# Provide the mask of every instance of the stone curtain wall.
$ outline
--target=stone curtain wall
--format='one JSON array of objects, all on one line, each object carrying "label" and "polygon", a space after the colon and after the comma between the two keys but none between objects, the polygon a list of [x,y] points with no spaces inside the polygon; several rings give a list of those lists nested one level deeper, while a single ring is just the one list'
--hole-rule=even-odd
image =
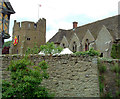
[{"label": "stone curtain wall", "polygon": [[[32,55],[28,57],[31,60],[36,64],[34,65],[38,65],[39,62],[43,60],[45,60],[49,65],[48,72],[50,77],[49,78],[49,79],[43,81],[42,84],[43,85],[47,86],[48,90],[49,89],[57,95],[54,96],[59,97],[99,97],[99,88],[98,75],[97,62],[97,58],[85,57],[81,56],[77,57],[72,55],[54,56],[46,56]],[[5,70],[10,62],[10,60],[14,60],[22,58],[22,56],[4,56],[3,59],[3,66],[2,64],[3,70],[3,79],[9,77],[8,74],[10,72],[6,72],[6,70]]]}]

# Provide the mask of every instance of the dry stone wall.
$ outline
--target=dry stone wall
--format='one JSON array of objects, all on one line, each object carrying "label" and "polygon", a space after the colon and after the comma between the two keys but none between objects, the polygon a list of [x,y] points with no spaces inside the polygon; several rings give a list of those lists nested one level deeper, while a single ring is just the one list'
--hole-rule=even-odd
[{"label": "dry stone wall", "polygon": [[[98,75],[97,62],[97,58],[93,57],[83,56],[79,56],[77,57],[72,55],[54,56],[44,56],[34,55],[30,55],[29,58],[35,65],[38,65],[39,62],[43,60],[45,60],[49,65],[48,72],[50,77],[49,78],[49,79],[43,81],[42,84],[43,85],[47,86],[47,88],[51,90],[51,91],[55,93],[56,97],[99,97],[99,88]],[[9,78],[9,72],[6,71],[6,69],[11,60],[15,60],[20,59],[24,56],[16,55],[18,56],[4,56],[2,62],[3,75],[3,79],[6,79],[8,76]]]}]

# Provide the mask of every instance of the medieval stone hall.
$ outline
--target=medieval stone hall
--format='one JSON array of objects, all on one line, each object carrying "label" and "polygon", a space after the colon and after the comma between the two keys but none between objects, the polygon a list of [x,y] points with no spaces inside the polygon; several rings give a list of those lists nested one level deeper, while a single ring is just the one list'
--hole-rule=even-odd
[{"label": "medieval stone hall", "polygon": [[63,47],[64,48],[68,48],[72,51],[74,52],[79,51],[86,51],[90,49],[90,48],[94,48],[96,50],[100,52],[102,57],[110,57],[111,50],[112,48],[112,44],[120,39],[120,34],[118,32],[118,16],[114,16],[112,17],[111,17],[101,20],[91,23],[81,26],[77,27],[78,22],[73,22],[73,29],[66,30],[62,29],[58,29],[60,30],[48,41],[50,42],[54,42],[57,46],[59,45]]}]

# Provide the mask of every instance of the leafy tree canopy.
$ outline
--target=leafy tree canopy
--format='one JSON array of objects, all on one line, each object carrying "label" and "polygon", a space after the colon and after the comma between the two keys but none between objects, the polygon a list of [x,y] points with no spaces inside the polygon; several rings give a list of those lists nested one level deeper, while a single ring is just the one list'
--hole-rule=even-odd
[{"label": "leafy tree canopy", "polygon": [[40,51],[41,51],[46,54],[54,54],[59,53],[64,49],[60,47],[56,47],[53,42],[49,43],[49,42],[45,44],[47,45],[41,45],[40,47]]},{"label": "leafy tree canopy", "polygon": [[8,42],[4,42],[3,48],[6,47],[10,47],[10,46],[12,42],[13,41],[6,41]]}]

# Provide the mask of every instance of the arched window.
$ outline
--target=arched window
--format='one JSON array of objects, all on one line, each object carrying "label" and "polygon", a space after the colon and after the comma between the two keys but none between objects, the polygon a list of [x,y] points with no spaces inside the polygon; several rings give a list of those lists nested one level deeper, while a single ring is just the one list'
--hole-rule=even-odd
[{"label": "arched window", "polygon": [[85,51],[89,50],[88,49],[88,46],[85,42]]},{"label": "arched window", "polygon": [[90,40],[86,39],[85,46],[85,51],[88,51],[89,49],[89,41]]},{"label": "arched window", "polygon": [[75,41],[73,43],[73,52],[76,52],[77,50],[77,45]]},{"label": "arched window", "polygon": [[66,48],[64,43],[62,44],[63,48]]}]

